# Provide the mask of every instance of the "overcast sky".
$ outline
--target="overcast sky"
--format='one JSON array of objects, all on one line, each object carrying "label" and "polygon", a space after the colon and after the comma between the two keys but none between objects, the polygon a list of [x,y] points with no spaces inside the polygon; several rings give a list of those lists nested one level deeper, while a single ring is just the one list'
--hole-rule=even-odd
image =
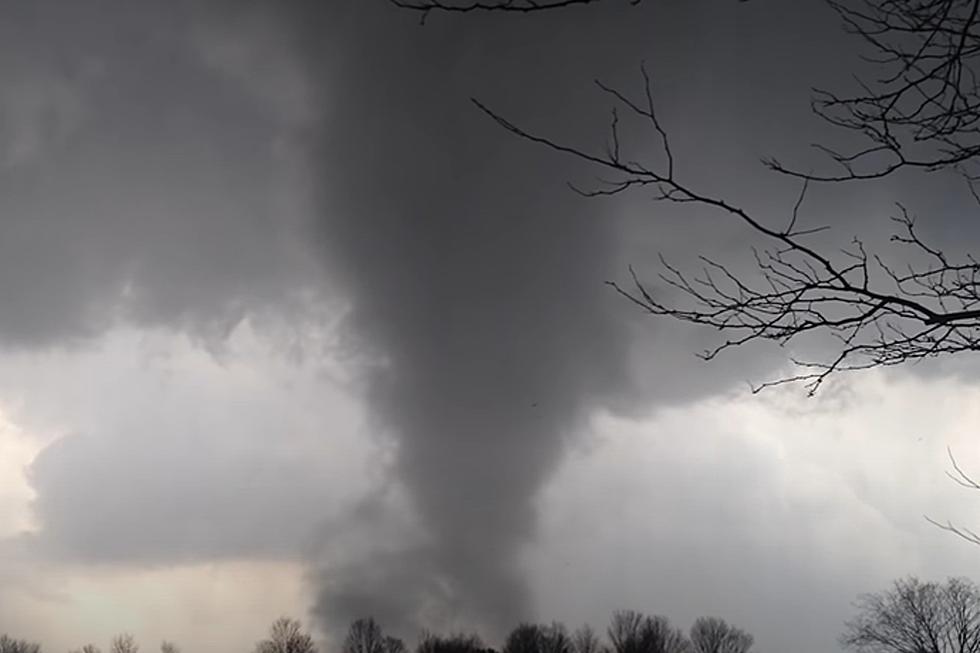
[{"label": "overcast sky", "polygon": [[[980,551],[928,524],[923,515],[973,526],[980,520],[980,498],[949,481],[946,448],[980,474],[978,367],[970,359],[837,378],[812,399],[793,386],[752,395],[747,385],[789,374],[789,351],[755,346],[706,363],[693,356],[718,335],[644,316],[602,282],[628,279],[628,266],[653,279],[661,252],[683,267],[704,253],[743,268],[755,241],[741,226],[707,211],[653,203],[648,192],[602,200],[577,197],[564,182],[589,182],[596,172],[509,135],[469,104],[475,96],[523,126],[586,147],[602,148],[609,113],[594,77],[639,93],[645,61],[681,174],[700,187],[783,225],[799,187],[762,170],[758,158],[770,154],[803,166],[821,164],[807,144],[830,134],[808,111],[811,86],[847,86],[858,52],[822,1],[623,0],[538,16],[411,15],[381,0],[255,2],[9,0],[0,7],[0,630],[60,651],[129,631],[150,651],[165,637],[192,651],[246,651],[282,613],[299,617],[329,646],[352,618],[370,615],[412,643],[420,628],[477,630],[494,646],[521,619],[605,626],[611,611],[627,608],[666,616],[685,629],[702,614],[720,616],[755,634],[759,652],[832,652],[856,597],[910,573],[933,579],[972,574]],[[969,193],[952,178],[938,175],[814,191],[804,219],[834,226],[823,242],[838,247],[857,235],[885,253],[896,199],[918,212],[932,242],[966,251],[980,241]],[[638,125],[623,125],[635,157],[656,157],[656,139]]]}]

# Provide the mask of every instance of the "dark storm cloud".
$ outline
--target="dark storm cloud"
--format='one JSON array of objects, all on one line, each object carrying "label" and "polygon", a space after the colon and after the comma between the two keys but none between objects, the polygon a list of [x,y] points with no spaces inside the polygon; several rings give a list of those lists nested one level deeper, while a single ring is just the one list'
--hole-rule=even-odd
[{"label": "dark storm cloud", "polygon": [[143,324],[173,324],[218,339],[243,316],[267,307],[288,305],[284,287],[301,285],[310,265],[300,246],[299,219],[273,202],[274,191],[288,184],[289,157],[275,146],[282,136],[276,123],[239,85],[213,66],[205,66],[189,35],[196,16],[185,3],[102,3],[98,9],[55,2],[11,2],[3,7],[0,118],[0,279],[0,338],[8,344],[48,345],[93,336],[122,319]]}]

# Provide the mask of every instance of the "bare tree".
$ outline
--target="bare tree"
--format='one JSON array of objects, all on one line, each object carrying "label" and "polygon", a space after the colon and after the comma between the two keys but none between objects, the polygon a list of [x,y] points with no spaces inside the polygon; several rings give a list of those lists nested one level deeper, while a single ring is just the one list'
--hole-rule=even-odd
[{"label": "bare tree", "polygon": [[950,579],[945,584],[922,582],[915,578],[907,578],[896,582],[890,591],[863,596],[858,604],[859,614],[848,623],[841,639],[842,645],[862,653],[974,653],[980,649],[980,590],[972,583],[963,579]]},{"label": "bare tree", "polygon": [[694,653],[748,653],[751,649],[755,639],[749,634],[719,618],[711,617],[703,617],[696,620],[691,629],[690,638]]},{"label": "bare tree", "polygon": [[541,627],[541,649],[542,653],[575,653],[575,649],[573,641],[569,635],[565,626],[559,622],[555,621],[549,625]]},{"label": "bare tree", "polygon": [[501,653],[541,653],[543,648],[543,634],[542,629],[539,625],[530,623],[521,623],[514,628],[507,636]]},{"label": "bare tree", "polygon": [[559,622],[553,622],[549,625],[543,625],[528,623],[521,623],[511,631],[507,637],[503,649],[504,653],[575,653],[574,644],[564,625]]},{"label": "bare tree", "polygon": [[682,631],[671,626],[668,619],[662,616],[646,616],[631,610],[614,612],[608,631],[608,636],[615,653],[686,653],[690,649],[690,644]]},{"label": "bare tree", "polygon": [[112,640],[110,646],[110,653],[138,653],[139,647],[132,635],[127,633],[116,635]]},{"label": "bare tree", "polygon": [[609,640],[615,653],[638,653],[634,645],[639,640],[644,618],[643,614],[630,610],[622,610],[613,613],[607,632]]},{"label": "bare tree", "polygon": [[385,637],[379,624],[372,618],[360,618],[351,623],[343,645],[343,653],[385,653]]},{"label": "bare tree", "polygon": [[277,619],[270,628],[268,639],[257,642],[254,653],[316,653],[317,648],[311,636],[303,630],[301,622],[285,616]]},{"label": "bare tree", "polygon": [[575,653],[603,653],[605,648],[591,626],[587,624],[585,624],[577,629],[572,636],[573,649]]},{"label": "bare tree", "polygon": [[160,648],[161,653],[181,653],[180,649],[175,643],[168,641],[162,641]]},{"label": "bare tree", "polygon": [[0,653],[40,653],[41,649],[39,644],[21,640],[14,639],[5,634],[0,635]]},{"label": "bare tree", "polygon": [[[865,42],[873,72],[851,94],[817,91],[812,108],[819,118],[864,140],[852,151],[817,146],[829,156],[830,173],[801,172],[774,159],[765,162],[772,171],[801,183],[797,202],[778,215],[756,215],[725,198],[705,193],[678,173],[675,149],[656,110],[651,80],[643,67],[640,93],[631,94],[597,81],[598,88],[613,104],[605,147],[592,150],[560,142],[519,126],[476,99],[474,104],[506,130],[530,142],[573,157],[600,171],[601,183],[575,191],[589,197],[604,197],[636,190],[653,191],[660,201],[701,205],[737,221],[772,245],[752,254],[756,273],[738,275],[730,265],[704,257],[697,273],[685,272],[664,259],[660,282],[682,297],[680,304],[664,297],[634,273],[630,284],[611,283],[618,292],[648,313],[713,328],[723,334],[723,340],[701,354],[708,361],[727,350],[758,340],[784,345],[806,335],[828,335],[839,344],[825,359],[795,361],[800,373],[756,386],[755,390],[779,383],[802,382],[812,395],[831,374],[980,350],[980,264],[970,255],[955,257],[921,239],[913,213],[899,205],[891,240],[917,263],[902,266],[868,250],[858,239],[842,250],[822,250],[811,237],[826,227],[805,225],[800,213],[809,188],[815,183],[854,182],[885,177],[901,169],[958,171],[980,203],[975,183],[980,179],[980,88],[975,69],[980,52],[980,0],[826,0],[841,17],[846,28]],[[660,150],[652,156],[640,157],[624,129],[627,119],[648,128]],[[420,11],[449,10],[443,2],[398,1]],[[476,11],[482,7],[464,5],[455,10]],[[548,9],[543,1],[535,9]]]}]

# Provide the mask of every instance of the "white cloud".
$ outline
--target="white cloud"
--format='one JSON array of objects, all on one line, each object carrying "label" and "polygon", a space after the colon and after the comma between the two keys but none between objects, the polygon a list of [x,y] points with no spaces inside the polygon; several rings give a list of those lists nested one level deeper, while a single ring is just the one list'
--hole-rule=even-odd
[{"label": "white cloud", "polygon": [[44,642],[46,650],[65,650],[79,647],[85,643],[95,643],[105,650],[112,636],[123,631],[133,634],[144,650],[153,650],[162,639],[175,640],[187,650],[226,651],[251,650],[255,642],[264,636],[272,621],[283,614],[303,618],[309,601],[303,567],[299,563],[228,561],[217,563],[138,569],[84,568],[60,565],[37,566],[28,581],[34,591],[26,591],[25,584],[12,587],[6,583],[0,586],[0,633],[6,629],[20,637]]},{"label": "white cloud", "polygon": [[[17,407],[11,414],[32,432],[55,440],[40,449],[30,468],[39,545],[58,558],[115,563],[166,563],[246,557],[299,558],[310,544],[317,529],[340,514],[377,483],[377,443],[365,434],[360,407],[350,389],[338,384],[336,366],[313,357],[289,360],[274,343],[244,323],[230,336],[220,359],[193,344],[186,336],[169,332],[113,331],[97,348],[59,352],[6,354],[0,375],[0,400]],[[1,430],[1,445],[32,453],[39,449],[14,430]],[[25,488],[19,488],[22,507]]]},{"label": "white cloud", "polygon": [[947,477],[946,445],[950,445],[967,468],[980,457],[974,431],[980,420],[980,389],[951,380],[930,380],[873,373],[850,377],[845,402],[832,394],[807,401],[795,391],[717,398],[660,412],[648,421],[636,422],[600,416],[595,423],[601,444],[571,455],[542,498],[543,533],[529,556],[540,604],[552,611],[542,617],[603,624],[612,610],[625,607],[666,614],[685,625],[701,614],[718,614],[752,630],[765,650],[792,650],[803,653],[831,650],[857,593],[884,589],[893,579],[910,573],[931,577],[969,574],[975,566],[976,550],[924,521],[923,514],[971,525],[980,513],[980,495],[957,488]]},{"label": "white cloud", "polygon": [[35,495],[28,481],[26,473],[28,466],[44,445],[36,438],[24,433],[16,424],[9,420],[4,412],[0,411],[0,539],[33,530],[36,525],[31,513],[30,505]]}]

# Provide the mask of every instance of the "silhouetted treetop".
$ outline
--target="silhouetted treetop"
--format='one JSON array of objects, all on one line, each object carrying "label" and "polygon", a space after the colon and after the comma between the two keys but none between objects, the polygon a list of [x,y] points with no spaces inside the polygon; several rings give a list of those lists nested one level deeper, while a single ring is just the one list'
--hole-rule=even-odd
[{"label": "silhouetted treetop", "polygon": [[586,624],[576,630],[572,636],[573,649],[575,653],[603,653],[608,650],[602,643],[592,627]]},{"label": "silhouetted treetop", "polygon": [[690,644],[682,631],[671,626],[668,619],[662,616],[647,616],[631,610],[614,612],[608,631],[608,636],[615,653],[687,653]]},{"label": "silhouetted treetop", "polygon": [[41,649],[39,644],[22,640],[15,639],[5,634],[0,635],[0,653],[40,653]]},{"label": "silhouetted treetop", "polygon": [[429,631],[422,631],[415,653],[494,653],[491,649],[487,648],[481,638],[475,634],[458,633],[445,636],[435,634]]},{"label": "silhouetted treetop", "polygon": [[257,643],[255,649],[255,653],[316,653],[317,649],[311,636],[303,630],[301,622],[287,617],[279,617],[270,628],[268,638]]},{"label": "silhouetted treetop", "polygon": [[693,653],[748,653],[751,649],[755,639],[749,634],[716,617],[703,617],[696,620],[690,631],[690,637]]},{"label": "silhouetted treetop", "polygon": [[138,653],[139,647],[132,635],[127,633],[124,633],[113,637],[110,647],[110,653]]},{"label": "silhouetted treetop", "polygon": [[946,583],[924,582],[911,577],[896,582],[891,590],[863,596],[858,604],[858,615],[848,623],[841,639],[841,644],[861,653],[974,653],[980,650],[980,592],[973,583],[964,579],[950,579]]}]

